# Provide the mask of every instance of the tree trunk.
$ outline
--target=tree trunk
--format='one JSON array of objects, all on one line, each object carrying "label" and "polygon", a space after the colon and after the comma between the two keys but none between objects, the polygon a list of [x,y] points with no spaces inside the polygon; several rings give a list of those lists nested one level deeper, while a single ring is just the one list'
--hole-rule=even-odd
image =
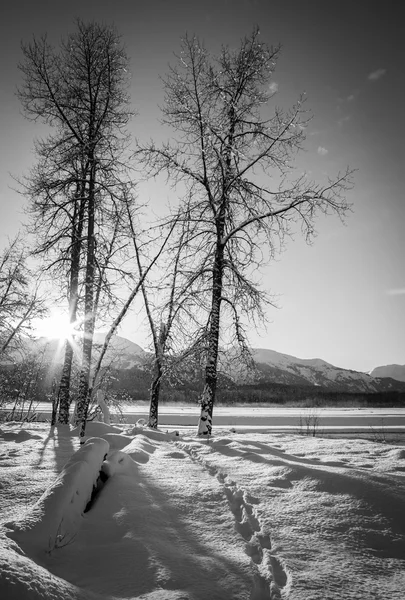
[{"label": "tree trunk", "polygon": [[213,281],[210,324],[208,353],[205,370],[205,383],[204,388],[200,402],[201,410],[198,426],[198,436],[210,436],[212,431],[212,425],[213,409],[216,397],[217,379],[217,370],[220,324],[220,313],[222,294],[223,269],[224,269],[223,258],[224,252],[222,244],[218,240],[216,249],[213,273]]},{"label": "tree trunk", "polygon": [[149,414],[148,427],[153,429],[157,429],[158,425],[158,411],[160,390],[161,384],[162,372],[162,368],[160,359],[156,358],[155,361],[155,376],[151,386],[150,403],[150,409]]},{"label": "tree trunk", "polygon": [[59,404],[59,400],[58,395],[54,392],[56,392],[56,379],[54,378],[52,382],[51,395],[52,408],[51,421],[51,426],[55,426],[57,419],[57,415]]},{"label": "tree trunk", "polygon": [[[85,434],[86,421],[89,403],[89,386],[91,367],[91,361],[94,330],[94,316],[92,312],[92,303],[90,307],[90,299],[93,291],[91,283],[86,284],[86,293],[85,297],[86,317],[84,332],[82,358],[77,405],[77,421],[80,426],[80,431],[79,435],[81,443],[84,443],[83,438]],[[87,288],[90,288],[88,292]]]},{"label": "tree trunk", "polygon": [[83,439],[85,434],[86,421],[89,403],[89,388],[91,365],[95,318],[94,311],[94,286],[95,264],[95,243],[94,234],[95,212],[95,168],[94,164],[91,172],[89,184],[88,205],[87,249],[87,253],[85,283],[85,313],[83,343],[81,372],[80,373],[78,398],[77,403],[77,420],[80,427],[80,444],[84,443]]},{"label": "tree trunk", "polygon": [[57,403],[59,406],[58,419],[58,423],[67,424],[69,421],[70,395],[70,385],[73,356],[73,347],[69,340],[66,340],[65,353],[64,361],[59,388]]},{"label": "tree trunk", "polygon": [[[78,294],[80,261],[80,256],[82,244],[83,219],[86,200],[85,201],[83,184],[80,184],[80,189],[77,190],[77,201],[80,197],[80,203],[78,211],[76,209],[77,203],[75,206],[75,213],[73,217],[71,264],[69,299],[69,320],[70,324],[76,323],[77,315]],[[70,384],[74,350],[72,342],[67,339],[66,341],[64,363],[59,387],[58,396],[59,410],[58,423],[69,424],[70,394]]]}]

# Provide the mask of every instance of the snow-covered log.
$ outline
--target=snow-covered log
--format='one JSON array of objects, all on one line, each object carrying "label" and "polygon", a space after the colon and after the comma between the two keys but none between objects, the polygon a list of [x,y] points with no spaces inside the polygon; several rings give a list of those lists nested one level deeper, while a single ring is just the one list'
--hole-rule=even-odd
[{"label": "snow-covered log", "polygon": [[53,484],[49,487],[24,517],[18,521],[6,523],[6,527],[12,530],[7,534],[23,547],[28,546],[35,552],[50,552],[56,548],[69,544],[73,539],[79,527],[83,513],[90,499],[100,471],[101,465],[109,449],[108,441],[98,438],[89,438],[85,444],[77,451],[65,465]]}]

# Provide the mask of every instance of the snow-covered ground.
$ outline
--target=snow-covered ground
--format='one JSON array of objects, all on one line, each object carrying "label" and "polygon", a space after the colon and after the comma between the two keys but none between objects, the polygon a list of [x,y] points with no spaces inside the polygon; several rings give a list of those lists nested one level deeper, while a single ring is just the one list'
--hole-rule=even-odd
[{"label": "snow-covered ground", "polygon": [[[238,432],[217,428],[211,441],[197,439],[192,430],[182,430],[179,435],[131,427],[119,428],[96,423],[88,424],[89,441],[79,449],[77,434],[66,426],[50,429],[48,424],[3,424],[0,428],[0,599],[5,600],[47,599],[216,600],[265,600],[281,598],[291,600],[403,600],[405,596],[405,447],[352,438],[332,439],[302,436],[295,433]],[[93,486],[97,492],[89,504]]]}]

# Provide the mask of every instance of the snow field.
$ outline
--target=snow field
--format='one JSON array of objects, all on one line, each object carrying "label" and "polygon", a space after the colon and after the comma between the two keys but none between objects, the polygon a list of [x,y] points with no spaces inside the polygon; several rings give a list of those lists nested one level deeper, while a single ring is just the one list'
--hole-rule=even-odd
[{"label": "snow field", "polygon": [[195,441],[191,442],[191,453],[209,469],[219,470],[226,475],[226,481],[231,481],[249,491],[262,530],[267,531],[271,540],[270,564],[272,574],[283,598],[298,600],[327,600],[354,599],[403,600],[405,588],[405,465],[403,449],[386,446],[362,440],[325,440],[296,436],[272,435],[270,445],[267,436],[252,435],[218,439],[205,447]]},{"label": "snow field", "polygon": [[[0,512],[8,517],[0,518],[0,599],[29,600],[33,598],[127,600],[404,600],[405,581],[405,448],[355,439],[324,439],[288,434],[218,431],[207,441],[187,435],[178,436],[141,427],[125,431],[94,422],[87,433],[100,439],[90,440],[76,453],[77,441],[69,430],[52,433],[46,425],[9,426],[0,432]],[[80,491],[86,491],[79,466],[86,456],[91,469],[91,489],[100,469],[106,478],[86,513],[74,504],[65,542],[43,550],[43,538],[33,536],[29,544],[9,539],[17,531],[1,525],[8,522],[15,506],[14,525],[36,518],[26,488],[31,485],[39,502],[40,488],[50,491],[57,472],[61,474],[70,466],[77,470]],[[100,449],[110,446],[105,461]],[[71,499],[72,488],[66,485],[66,497]]]}]

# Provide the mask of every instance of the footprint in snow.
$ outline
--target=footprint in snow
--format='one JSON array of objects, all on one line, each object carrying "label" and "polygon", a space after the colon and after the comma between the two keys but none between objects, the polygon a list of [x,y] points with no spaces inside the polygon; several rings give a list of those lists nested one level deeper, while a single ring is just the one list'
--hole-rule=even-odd
[{"label": "footprint in snow", "polygon": [[169,458],[183,459],[187,458],[187,455],[185,454],[186,453],[173,451],[173,452],[166,453],[165,456]]},{"label": "footprint in snow", "polygon": [[236,483],[214,466],[207,463],[203,457],[192,447],[182,444],[182,448],[192,459],[197,461],[213,476],[222,484],[227,501],[235,522],[235,528],[245,542],[245,552],[255,566],[254,578],[250,596],[250,600],[280,600],[280,591],[287,584],[287,574],[280,561],[271,551],[272,547],[270,535],[262,531],[260,521],[254,507],[261,501],[250,494],[246,494]]}]

